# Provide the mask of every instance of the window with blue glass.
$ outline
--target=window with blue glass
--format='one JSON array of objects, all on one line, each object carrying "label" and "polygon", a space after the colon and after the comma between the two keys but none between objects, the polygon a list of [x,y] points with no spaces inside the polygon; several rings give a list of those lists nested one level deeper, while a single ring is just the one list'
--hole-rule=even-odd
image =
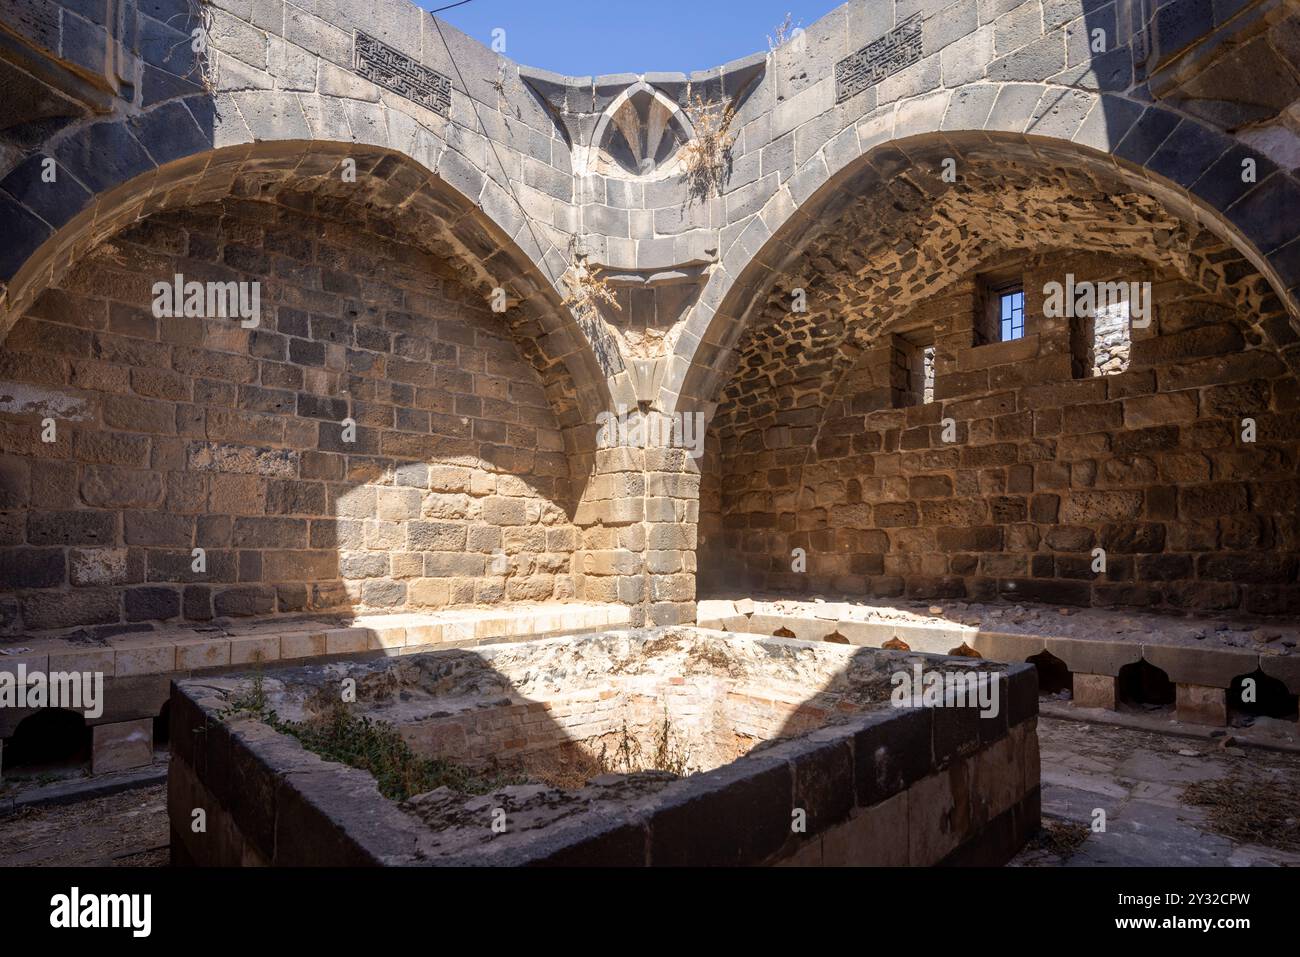
[{"label": "window with blue glass", "polygon": [[998,297],[1000,341],[1008,341],[1023,338],[1025,334],[1024,311],[1024,294],[1023,289],[999,290]]},{"label": "window with blue glass", "polygon": [[978,301],[973,330],[972,342],[974,346],[1025,339],[1033,332],[1033,322],[1026,313],[1025,283],[1021,265],[1017,264],[985,273],[977,277]]}]

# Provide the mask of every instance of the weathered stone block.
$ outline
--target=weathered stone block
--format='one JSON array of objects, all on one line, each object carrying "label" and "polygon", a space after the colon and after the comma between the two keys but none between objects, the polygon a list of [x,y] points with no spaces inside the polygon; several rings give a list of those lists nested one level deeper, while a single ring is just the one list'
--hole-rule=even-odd
[{"label": "weathered stone block", "polygon": [[153,759],[153,719],[145,719],[96,725],[93,730],[91,774],[99,774],[136,768],[151,764]]},{"label": "weathered stone block", "polygon": [[1072,675],[1073,687],[1072,703],[1077,707],[1086,708],[1101,708],[1114,711],[1118,704],[1118,678],[1111,675],[1101,675],[1076,672]]},{"label": "weathered stone block", "polygon": [[1176,687],[1176,713],[1179,721],[1189,723],[1222,727],[1227,724],[1226,689],[1179,683]]}]

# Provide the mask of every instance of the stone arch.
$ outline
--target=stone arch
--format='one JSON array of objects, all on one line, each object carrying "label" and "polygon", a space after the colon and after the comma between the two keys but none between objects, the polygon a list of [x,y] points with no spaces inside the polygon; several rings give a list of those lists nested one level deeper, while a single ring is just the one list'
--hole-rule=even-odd
[{"label": "stone arch", "polygon": [[89,763],[92,751],[92,729],[80,712],[62,708],[46,708],[33,711],[18,720],[9,732],[5,755],[6,769],[10,774],[18,770],[37,769]]},{"label": "stone arch", "polygon": [[[936,155],[962,156],[977,163],[1016,150],[1047,161],[1054,159],[1102,172],[1127,188],[1152,197],[1176,217],[1203,225],[1231,246],[1267,281],[1270,296],[1261,331],[1297,370],[1300,363],[1300,253],[1286,209],[1300,211],[1300,186],[1294,177],[1229,135],[1158,105],[1144,105],[1116,95],[1041,84],[975,83],[898,102],[826,135],[823,143],[738,231],[675,342],[659,402],[665,410],[692,408],[712,414],[754,304],[762,299],[776,275],[796,261],[807,244],[851,202],[910,170],[932,196],[946,188],[931,163]],[[1257,182],[1240,182],[1242,160],[1256,163]]]},{"label": "stone arch", "polygon": [[[25,547],[48,564],[12,583],[20,591],[21,627],[33,631],[116,624],[121,619],[156,622],[308,611],[369,611],[521,598],[572,597],[573,510],[587,473],[590,414],[582,402],[600,403],[604,380],[594,371],[585,397],[570,369],[584,370],[549,344],[561,305],[549,286],[509,245],[427,170],[392,149],[288,142],[216,149],[189,163],[144,205],[91,222],[75,238],[64,283],[54,281],[0,348],[7,369],[33,358],[50,371],[65,354],[46,332],[90,323],[78,306],[89,299],[123,317],[123,327],[96,329],[88,364],[171,381],[125,387],[51,370],[43,383],[87,395],[88,418],[60,431],[65,493],[58,499],[20,497],[29,532],[57,510],[70,525],[25,536]],[[244,331],[234,322],[209,322],[196,338],[150,330],[150,286],[170,263],[197,279],[248,279],[318,291],[295,299],[268,288],[265,302],[276,302],[275,323]],[[32,486],[31,407],[23,407],[5,445],[16,486]],[[187,217],[221,223],[222,241],[164,249],[167,232]],[[304,352],[298,381],[240,372],[266,362],[280,370],[299,362],[293,346],[333,353],[333,360]],[[82,455],[75,443],[94,433],[122,438],[123,455]],[[280,232],[275,245],[255,227],[228,242],[226,218],[270,223]],[[516,300],[503,316],[491,314],[489,292],[500,283]],[[101,353],[100,331],[131,338],[137,348]],[[343,417],[356,420],[356,449],[339,445]],[[193,547],[205,549],[204,570],[176,560]],[[356,161],[356,183],[343,184],[338,169],[344,157]],[[109,402],[126,407],[84,428]],[[302,236],[307,253],[290,253],[285,244]],[[365,323],[380,339],[364,340],[353,331]],[[69,544],[78,550],[59,573],[60,556]],[[295,326],[281,325],[288,305]],[[105,273],[103,292],[89,288]]]},{"label": "stone arch", "polygon": [[[615,343],[592,343],[557,291],[569,257],[531,224],[499,169],[494,172],[486,139],[443,125],[452,143],[401,110],[370,102],[266,90],[248,90],[165,100],[136,115],[90,122],[71,129],[24,158],[0,180],[0,187],[18,200],[9,217],[14,227],[12,242],[0,261],[0,341],[39,293],[57,281],[86,251],[120,228],[158,210],[219,197],[246,165],[282,170],[305,169],[317,177],[336,168],[347,157],[364,163],[385,154],[390,168],[405,167],[398,182],[391,184],[383,200],[393,206],[422,204],[444,217],[457,247],[451,251],[485,294],[496,285],[505,288],[510,305],[527,304],[542,368],[563,367],[575,390],[587,421],[608,404],[604,366]],[[40,176],[52,158],[57,186],[47,192]]]},{"label": "stone arch", "polygon": [[[1048,539],[1040,555],[1036,526],[1068,525],[1088,512],[1087,465],[1097,470],[1100,499],[1123,486],[1131,499],[1141,471],[1156,471],[1138,447],[1156,434],[1118,436],[1094,462],[1077,434],[1169,425],[1159,441],[1181,442],[1177,424],[1195,418],[1204,430],[1245,406],[1264,411],[1272,446],[1238,453],[1214,446],[1215,475],[1289,483],[1295,451],[1286,447],[1295,377],[1281,360],[1296,357],[1282,300],[1249,259],[1201,220],[1182,218],[1140,182],[1125,182],[1109,163],[1087,168],[1050,142],[931,135],[879,146],[858,176],[842,180],[823,208],[834,229],[810,222],[811,237],[781,250],[784,258],[744,306],[755,315],[721,369],[728,378],[712,421],[722,469],[702,480],[702,499],[722,506],[701,517],[706,569],[724,555],[751,555],[736,566],[747,588],[859,592],[870,586],[926,597],[953,597],[987,571],[987,578],[961,594],[980,600],[1012,589],[1023,560],[1036,563],[1034,575],[1046,579],[1049,559],[1066,584],[1056,592],[1104,603],[1229,601],[1262,604],[1268,587],[1293,584],[1294,523],[1287,508],[1275,508],[1262,484],[1257,490],[1260,513],[1218,520],[1222,544],[1244,565],[1255,542],[1242,542],[1238,526],[1277,536],[1277,564],[1250,587],[1224,584],[1234,572],[1204,560],[1194,571],[1183,549],[1209,472],[1160,463],[1180,497],[1168,548],[1153,525],[1099,527],[1087,546]],[[1014,256],[1050,261],[1068,256],[1131,258],[1123,273],[1154,283],[1156,300],[1174,305],[1137,354],[1155,392],[1154,366],[1181,358],[1164,336],[1198,324],[1221,339],[1195,355],[1232,355],[1223,367],[1197,369],[1217,391],[1193,416],[1168,410],[1146,418],[1141,398],[1114,420],[1139,380],[1088,380],[1071,368],[1070,331],[1060,319],[1050,328],[1051,347],[1016,354],[1007,342],[971,356],[974,295],[992,259]],[[896,349],[900,356],[927,340],[939,354],[933,402],[921,404],[877,388],[890,379],[866,375],[868,349],[891,352],[879,333],[917,334]],[[1046,420],[1024,424],[1031,407],[1081,406],[1106,401],[1107,422],[1065,416],[1061,458],[1085,459],[1059,496],[1056,432]],[[1115,563],[1095,592],[1076,585],[1082,555],[1098,541],[1132,556]],[[1191,378],[1173,375],[1149,407],[1188,400]],[[973,443],[959,458],[937,438],[940,414],[957,421],[956,443]],[[1254,378],[1277,380],[1243,403],[1235,385],[1248,365]],[[793,546],[819,557],[797,576],[780,560]],[[952,186],[936,175],[943,157],[955,155],[965,178]],[[1068,507],[1031,516],[1022,493]],[[807,285],[808,316],[792,312],[790,292]],[[1144,517],[1163,517],[1156,490]],[[1276,405],[1267,399],[1269,387],[1283,389]]]}]

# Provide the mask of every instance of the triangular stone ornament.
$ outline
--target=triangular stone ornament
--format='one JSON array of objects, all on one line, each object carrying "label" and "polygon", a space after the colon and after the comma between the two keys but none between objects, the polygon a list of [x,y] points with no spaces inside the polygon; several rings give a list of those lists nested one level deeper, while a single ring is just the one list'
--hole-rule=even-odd
[{"label": "triangular stone ornament", "polygon": [[631,364],[632,382],[638,402],[652,402],[657,396],[662,382],[667,360],[666,356],[650,359],[632,359]]}]

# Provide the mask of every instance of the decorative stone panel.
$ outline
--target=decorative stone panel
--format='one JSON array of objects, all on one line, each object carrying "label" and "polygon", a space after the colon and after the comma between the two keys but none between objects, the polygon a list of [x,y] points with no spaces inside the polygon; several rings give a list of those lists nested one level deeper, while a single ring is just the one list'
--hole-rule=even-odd
[{"label": "decorative stone panel", "polygon": [[842,102],[864,91],[889,76],[919,61],[922,55],[922,22],[919,14],[913,14],[884,36],[870,43],[835,64],[836,102]]},{"label": "decorative stone panel", "polygon": [[445,117],[450,114],[451,82],[449,78],[376,39],[358,31],[354,39],[355,65],[359,75]]}]

